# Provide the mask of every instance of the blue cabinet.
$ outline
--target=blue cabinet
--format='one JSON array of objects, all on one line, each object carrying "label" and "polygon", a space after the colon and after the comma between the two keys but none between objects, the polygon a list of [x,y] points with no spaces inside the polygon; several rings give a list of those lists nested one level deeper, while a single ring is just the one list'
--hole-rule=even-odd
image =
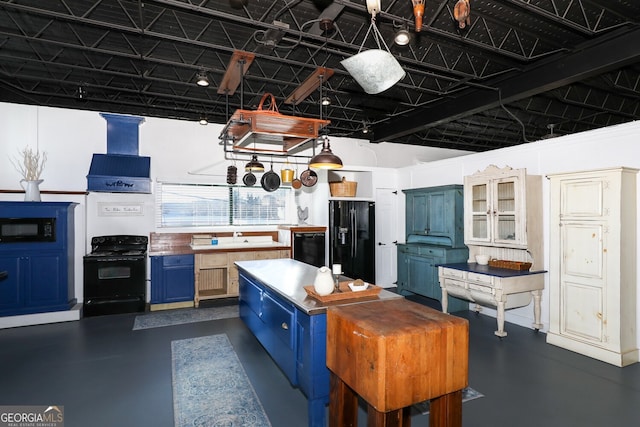
[{"label": "blue cabinet", "polygon": [[417,241],[457,248],[465,248],[464,241],[463,192],[463,185],[448,185],[443,186],[403,190],[405,194],[406,220],[406,236],[408,241],[412,238]]},{"label": "blue cabinet", "polygon": [[[399,293],[410,292],[441,301],[442,294],[439,282],[437,264],[463,262],[468,260],[468,249],[464,244],[463,185],[448,185],[434,187],[403,190],[406,197],[405,215],[406,225],[406,244],[399,244],[397,254],[397,285]],[[449,311],[468,310],[468,302],[450,298]]]},{"label": "blue cabinet", "polygon": [[329,372],[326,366],[326,313],[310,315],[297,308],[256,279],[240,271],[239,282],[239,303],[240,317],[285,374],[292,385],[300,388],[308,400],[309,427],[325,427],[325,413],[329,398]]},{"label": "blue cabinet", "polygon": [[53,240],[0,243],[0,272],[6,273],[4,279],[0,280],[0,316],[29,314],[68,310],[75,304],[74,279],[74,222],[73,209],[77,203],[57,202],[0,202],[0,218],[52,218],[55,229]]},{"label": "blue cabinet", "polygon": [[[406,291],[441,301],[442,297],[438,274],[438,265],[451,262],[466,262],[469,251],[465,248],[450,248],[427,245],[421,245],[411,244],[407,245],[399,244],[398,249],[398,292],[402,293]],[[468,302],[450,297],[448,311],[453,312],[468,309]]]},{"label": "blue cabinet", "polygon": [[194,277],[194,256],[191,254],[179,255],[151,256],[151,295],[150,300],[151,304],[162,304],[193,301],[195,292]]}]

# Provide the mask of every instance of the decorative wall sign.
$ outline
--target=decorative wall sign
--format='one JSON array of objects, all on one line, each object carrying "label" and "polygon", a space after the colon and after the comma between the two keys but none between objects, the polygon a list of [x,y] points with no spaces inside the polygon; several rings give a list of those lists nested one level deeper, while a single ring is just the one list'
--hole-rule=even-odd
[{"label": "decorative wall sign", "polygon": [[144,213],[144,203],[129,203],[107,202],[98,203],[98,216],[142,216]]}]

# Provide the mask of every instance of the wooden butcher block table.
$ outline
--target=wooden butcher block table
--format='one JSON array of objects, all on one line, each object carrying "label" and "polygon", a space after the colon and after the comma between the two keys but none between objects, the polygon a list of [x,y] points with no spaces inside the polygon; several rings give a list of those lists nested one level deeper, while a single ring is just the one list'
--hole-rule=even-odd
[{"label": "wooden butcher block table", "polygon": [[368,404],[368,426],[410,426],[410,406],[416,403],[430,399],[429,427],[462,427],[462,391],[468,384],[468,323],[466,319],[455,317],[405,299],[401,299],[329,308],[327,312],[327,341],[326,362],[331,374],[330,383],[329,426],[334,427],[357,426],[357,396],[361,396]]}]

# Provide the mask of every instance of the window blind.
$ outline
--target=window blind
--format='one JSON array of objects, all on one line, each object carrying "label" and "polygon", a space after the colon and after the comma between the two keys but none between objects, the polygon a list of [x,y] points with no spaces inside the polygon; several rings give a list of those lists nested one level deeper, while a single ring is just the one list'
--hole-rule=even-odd
[{"label": "window blind", "polygon": [[288,187],[282,187],[272,192],[267,192],[260,187],[253,187],[207,184],[192,184],[159,182],[157,186],[156,209],[156,223],[159,228],[166,227],[205,227],[231,225],[273,225],[290,223],[291,214],[294,203],[292,190]]}]

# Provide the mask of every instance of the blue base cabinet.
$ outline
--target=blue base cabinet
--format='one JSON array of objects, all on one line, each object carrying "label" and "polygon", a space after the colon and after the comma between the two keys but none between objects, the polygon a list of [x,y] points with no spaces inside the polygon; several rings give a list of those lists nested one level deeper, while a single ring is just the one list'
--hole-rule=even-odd
[{"label": "blue base cabinet", "polygon": [[194,277],[194,256],[191,254],[177,255],[151,256],[151,293],[150,300],[151,304],[163,304],[193,301],[195,292]]},{"label": "blue base cabinet", "polygon": [[283,299],[254,278],[240,271],[239,282],[239,303],[240,317],[285,374],[293,386],[300,388],[308,400],[309,427],[326,427],[326,406],[329,402],[329,372],[326,366],[326,313],[309,315]]},{"label": "blue base cabinet", "polygon": [[[466,262],[468,257],[468,248],[462,248],[453,249],[445,247],[424,245],[408,245],[398,244],[398,278],[397,285],[399,293],[409,292],[441,301],[442,295],[438,274],[438,264]],[[468,310],[469,303],[460,299],[449,297],[448,302],[448,312]]]},{"label": "blue base cabinet", "polygon": [[19,315],[69,310],[76,303],[74,287],[74,219],[73,208],[78,204],[69,202],[0,202],[0,217],[9,218],[55,218],[55,237],[54,241],[14,242],[0,243],[0,271],[3,277],[0,281],[0,316]]}]

